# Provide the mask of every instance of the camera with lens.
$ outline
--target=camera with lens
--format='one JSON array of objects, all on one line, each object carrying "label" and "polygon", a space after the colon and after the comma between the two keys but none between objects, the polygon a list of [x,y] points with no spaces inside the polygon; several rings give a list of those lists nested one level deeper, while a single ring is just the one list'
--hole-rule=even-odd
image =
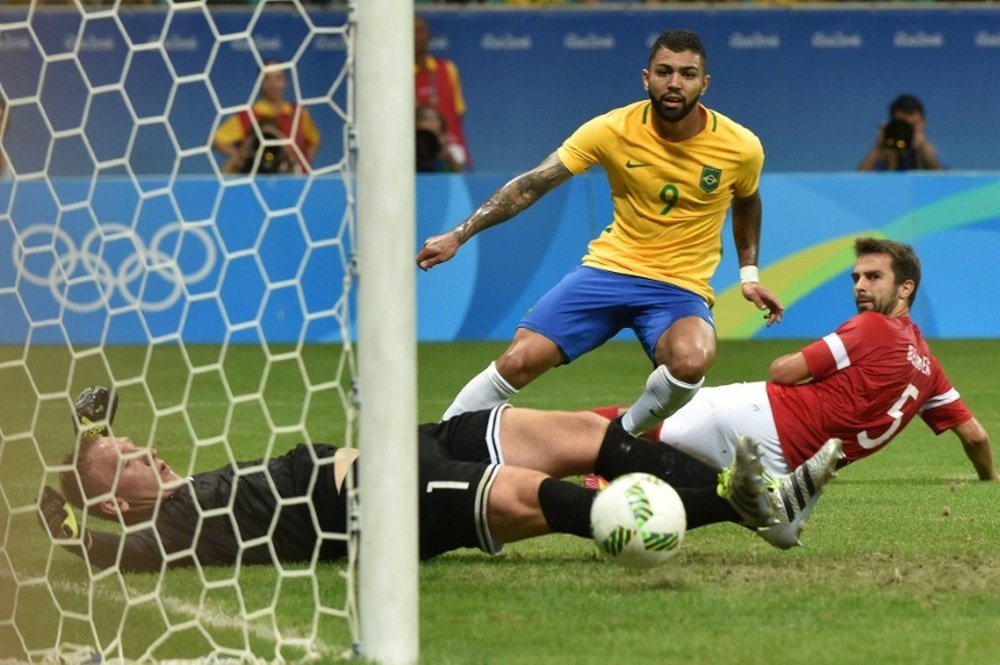
[{"label": "camera with lens", "polygon": [[913,124],[901,119],[894,119],[885,125],[883,132],[883,142],[886,170],[908,170],[919,168],[916,151],[913,146],[915,130]]},{"label": "camera with lens", "polygon": [[895,151],[903,152],[912,151],[912,147],[914,134],[914,128],[912,124],[904,120],[899,119],[895,119],[886,124],[883,134],[883,140],[885,147]]},{"label": "camera with lens", "polygon": [[[270,123],[262,122],[260,128],[260,136],[255,132],[249,137],[247,156],[241,172],[247,174],[252,172],[261,175],[270,175],[290,172],[289,162],[285,158],[283,146],[276,144],[284,139],[281,129]],[[259,164],[257,159],[259,155]]]},{"label": "camera with lens", "polygon": [[432,172],[441,171],[443,145],[438,135],[430,130],[424,129],[416,129],[416,170],[419,172]]}]

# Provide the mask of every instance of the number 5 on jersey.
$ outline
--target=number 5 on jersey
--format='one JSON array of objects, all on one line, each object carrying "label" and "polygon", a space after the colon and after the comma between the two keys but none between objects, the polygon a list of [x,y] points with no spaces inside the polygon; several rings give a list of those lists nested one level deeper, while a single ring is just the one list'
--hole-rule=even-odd
[{"label": "number 5 on jersey", "polygon": [[878,447],[892,437],[899,428],[903,417],[903,407],[907,400],[917,398],[919,394],[919,390],[912,384],[908,384],[899,398],[889,410],[887,413],[893,420],[889,427],[882,435],[875,438],[870,438],[867,432],[860,432],[857,438],[859,445],[866,449],[872,449]]}]

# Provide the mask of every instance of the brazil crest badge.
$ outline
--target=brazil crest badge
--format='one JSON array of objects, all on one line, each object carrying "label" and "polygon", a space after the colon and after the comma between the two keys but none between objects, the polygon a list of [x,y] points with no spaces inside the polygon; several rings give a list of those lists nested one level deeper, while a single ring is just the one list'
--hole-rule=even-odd
[{"label": "brazil crest badge", "polygon": [[700,187],[707,193],[711,193],[716,190],[721,180],[722,169],[720,169],[708,166],[703,166],[703,168],[700,180]]}]

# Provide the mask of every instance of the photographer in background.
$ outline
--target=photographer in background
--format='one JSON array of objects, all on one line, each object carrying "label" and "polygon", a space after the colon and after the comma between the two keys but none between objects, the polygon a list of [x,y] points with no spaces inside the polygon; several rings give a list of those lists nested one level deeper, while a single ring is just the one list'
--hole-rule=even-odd
[{"label": "photographer in background", "polygon": [[[414,76],[415,106],[429,106],[440,114],[444,128],[444,132],[450,137],[450,141],[462,148],[463,158],[463,170],[467,170],[471,165],[463,124],[466,106],[458,69],[453,61],[434,55],[430,52],[432,33],[425,18],[417,16],[414,22],[414,47],[415,53]],[[426,142],[428,137],[424,137],[417,140]]]},{"label": "photographer in background", "polygon": [[466,164],[466,153],[464,147],[446,132],[443,116],[431,106],[419,106],[416,111],[416,172],[463,172]]},{"label": "photographer in background", "polygon": [[[280,61],[269,59],[260,73],[260,96],[250,109],[232,115],[220,125],[213,139],[213,147],[226,159],[221,167],[222,173],[248,173],[252,169],[258,152],[263,152],[256,173],[309,173],[320,142],[320,135],[307,108],[285,99],[287,80],[285,69]],[[259,136],[254,124],[260,131]]]},{"label": "photographer in background", "polygon": [[858,166],[859,171],[941,170],[947,167],[937,149],[926,136],[926,118],[923,105],[917,97],[907,94],[899,95],[889,106],[889,121],[879,127],[875,144]]}]

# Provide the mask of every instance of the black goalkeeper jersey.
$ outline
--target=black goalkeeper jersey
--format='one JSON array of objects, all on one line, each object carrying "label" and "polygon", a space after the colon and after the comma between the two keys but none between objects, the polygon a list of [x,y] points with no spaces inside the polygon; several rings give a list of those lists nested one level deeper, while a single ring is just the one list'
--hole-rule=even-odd
[{"label": "black goalkeeper jersey", "polygon": [[[266,462],[266,471],[260,469],[261,462],[242,463],[195,475],[160,505],[155,521],[121,535],[87,530],[93,540],[89,552],[78,551],[95,567],[106,568],[118,565],[121,571],[158,571],[164,566],[255,564],[286,563],[337,559],[346,556],[347,491],[336,487],[333,459],[337,446],[300,444],[289,453]],[[489,494],[499,472],[499,414],[505,407],[463,414],[445,422],[419,426],[418,445],[419,490],[415,498],[419,511],[419,555],[425,559],[459,548],[477,548],[495,555],[501,546],[493,540],[488,522]],[[356,475],[359,461],[353,462]]]},{"label": "black goalkeeper jersey", "polygon": [[91,564],[101,568],[118,565],[122,571],[156,571],[165,564],[169,567],[200,565],[231,565],[238,561],[252,565],[310,561],[319,547],[319,560],[332,560],[346,556],[346,543],[343,537],[320,540],[320,535],[344,534],[346,530],[346,485],[338,492],[334,479],[333,456],[338,449],[333,446],[300,444],[285,455],[268,460],[263,470],[246,471],[247,467],[261,466],[261,461],[244,463],[194,475],[177,491],[161,504],[155,522],[123,535],[90,531],[94,541],[88,554]]}]

